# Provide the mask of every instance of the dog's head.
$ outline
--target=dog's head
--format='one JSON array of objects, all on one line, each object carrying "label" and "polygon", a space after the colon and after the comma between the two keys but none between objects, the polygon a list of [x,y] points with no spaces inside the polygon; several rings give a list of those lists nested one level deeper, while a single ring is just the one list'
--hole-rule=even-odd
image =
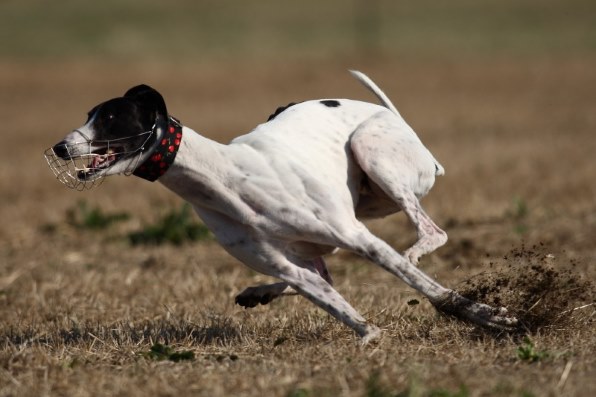
[{"label": "dog's head", "polygon": [[70,187],[80,189],[88,188],[103,177],[116,174],[130,174],[149,157],[153,148],[166,129],[168,118],[167,108],[162,96],[154,89],[146,85],[139,85],[128,90],[123,97],[114,98],[95,106],[89,113],[85,124],[69,133],[63,140],[47,150],[45,155],[51,168],[59,180]]}]

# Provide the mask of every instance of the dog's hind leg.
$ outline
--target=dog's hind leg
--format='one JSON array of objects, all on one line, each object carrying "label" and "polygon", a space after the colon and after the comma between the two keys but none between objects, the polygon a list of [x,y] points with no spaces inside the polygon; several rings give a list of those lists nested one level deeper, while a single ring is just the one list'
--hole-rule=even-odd
[{"label": "dog's hind leg", "polygon": [[441,285],[398,253],[386,243],[368,231],[363,224],[357,225],[348,232],[342,236],[343,241],[337,241],[337,245],[341,248],[345,248],[365,257],[401,279],[407,284],[426,296],[438,310],[486,327],[507,330],[515,329],[518,320],[506,316],[507,311],[503,308],[494,308],[490,306],[472,301]]},{"label": "dog's hind leg", "polygon": [[369,182],[381,196],[385,195],[395,202],[404,212],[416,229],[418,238],[417,242],[404,253],[412,263],[416,264],[421,256],[431,252],[447,242],[447,234],[439,228],[425,212],[420,204],[419,199],[427,193],[434,183],[435,175],[442,172],[442,168],[406,123],[394,114],[387,111],[383,111],[372,117],[358,127],[351,139],[351,147],[356,160],[369,179]]},{"label": "dog's hind leg", "polygon": [[413,246],[407,249],[404,254],[413,264],[418,264],[418,261],[421,256],[432,252],[443,245],[447,242],[447,234],[436,225],[431,218],[427,215],[414,194],[408,190],[395,184],[382,185],[383,190],[387,192],[398,204],[402,209],[416,229],[418,239]]},{"label": "dog's hind leg", "polygon": [[[250,287],[247,288],[237,295],[235,299],[235,303],[246,308],[256,307],[258,304],[265,305],[277,298],[284,296],[290,296],[298,294],[289,285],[283,282],[277,282],[279,283],[268,284]],[[312,260],[312,264],[315,270],[331,285],[333,284],[330,274],[322,257],[319,257]]]}]

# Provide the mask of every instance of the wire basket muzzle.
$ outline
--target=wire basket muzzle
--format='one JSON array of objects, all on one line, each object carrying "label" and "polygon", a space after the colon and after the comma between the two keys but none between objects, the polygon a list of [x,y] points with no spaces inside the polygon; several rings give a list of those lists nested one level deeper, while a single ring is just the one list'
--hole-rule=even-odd
[{"label": "wire basket muzzle", "polygon": [[[44,156],[50,169],[54,174],[56,179],[68,187],[79,191],[87,190],[100,185],[108,174],[107,169],[118,165],[118,174],[131,175],[139,164],[140,160],[153,133],[152,130],[134,136],[102,141],[90,141],[70,143],[62,143],[45,150]],[[146,139],[141,139],[139,144],[130,149],[129,144],[144,137]],[[59,156],[56,151],[60,152]],[[100,148],[100,152],[96,149]]]},{"label": "wire basket muzzle", "polygon": [[[56,179],[68,187],[80,191],[92,188],[99,185],[103,182],[103,172],[98,172],[90,173],[89,165],[93,163],[93,159],[96,155],[91,153],[69,157],[65,159],[57,155],[53,146],[44,152],[44,156],[50,169],[54,174]],[[69,150],[68,145],[64,145],[66,150]]]}]

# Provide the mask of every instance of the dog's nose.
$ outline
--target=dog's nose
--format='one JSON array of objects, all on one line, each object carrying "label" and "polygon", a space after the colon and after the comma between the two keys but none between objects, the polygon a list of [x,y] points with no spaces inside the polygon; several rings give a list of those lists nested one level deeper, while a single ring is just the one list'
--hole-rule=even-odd
[{"label": "dog's nose", "polygon": [[57,143],[53,148],[54,153],[59,157],[63,159],[65,159],[70,156],[69,155],[66,142],[64,141],[60,141],[62,142]]}]

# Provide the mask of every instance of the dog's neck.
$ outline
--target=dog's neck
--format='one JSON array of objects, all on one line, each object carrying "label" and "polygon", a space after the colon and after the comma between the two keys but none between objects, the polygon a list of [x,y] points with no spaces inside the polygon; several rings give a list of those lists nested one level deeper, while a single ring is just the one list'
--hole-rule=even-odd
[{"label": "dog's neck", "polygon": [[219,210],[223,208],[233,213],[241,206],[237,199],[237,194],[233,193],[226,182],[235,168],[234,157],[234,148],[217,142],[202,136],[188,127],[182,127],[183,138],[174,162],[166,173],[158,179],[163,185],[194,206],[204,208]]},{"label": "dog's neck", "polygon": [[177,119],[170,116],[164,132],[157,139],[149,157],[141,164],[137,167],[133,173],[134,175],[152,182],[165,174],[174,162],[182,140],[182,126]]}]

